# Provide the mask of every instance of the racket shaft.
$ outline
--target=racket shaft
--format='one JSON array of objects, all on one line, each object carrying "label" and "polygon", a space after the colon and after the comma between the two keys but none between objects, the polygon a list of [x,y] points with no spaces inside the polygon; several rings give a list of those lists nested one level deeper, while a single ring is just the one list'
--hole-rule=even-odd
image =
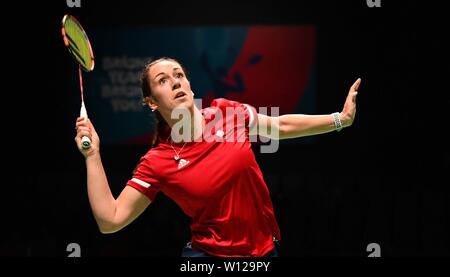
[{"label": "racket shaft", "polygon": [[[81,140],[82,146],[85,150],[86,149],[90,148],[91,144],[91,140],[87,136],[83,136]],[[80,115],[80,117],[84,117],[85,122],[86,121],[88,117],[87,116],[87,112],[83,101],[81,104]]]}]

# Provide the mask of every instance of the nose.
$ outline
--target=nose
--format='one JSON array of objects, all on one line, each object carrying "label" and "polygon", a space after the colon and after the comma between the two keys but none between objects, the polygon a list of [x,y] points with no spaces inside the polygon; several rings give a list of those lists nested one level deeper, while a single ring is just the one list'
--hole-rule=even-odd
[{"label": "nose", "polygon": [[173,85],[172,90],[175,90],[181,87],[180,81],[177,79],[175,79]]}]

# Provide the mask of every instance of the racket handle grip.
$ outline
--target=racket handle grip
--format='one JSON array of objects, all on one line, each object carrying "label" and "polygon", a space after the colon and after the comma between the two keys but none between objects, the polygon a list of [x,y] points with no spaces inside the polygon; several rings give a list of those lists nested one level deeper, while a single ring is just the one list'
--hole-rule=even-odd
[{"label": "racket handle grip", "polygon": [[87,136],[83,136],[81,140],[82,146],[85,149],[87,149],[91,147],[91,141]]},{"label": "racket handle grip", "polygon": [[[87,136],[83,136],[81,140],[82,147],[85,149],[87,149],[91,147],[91,141]],[[81,104],[80,115],[80,117],[84,117],[84,120],[87,120],[87,112],[83,101]]]}]

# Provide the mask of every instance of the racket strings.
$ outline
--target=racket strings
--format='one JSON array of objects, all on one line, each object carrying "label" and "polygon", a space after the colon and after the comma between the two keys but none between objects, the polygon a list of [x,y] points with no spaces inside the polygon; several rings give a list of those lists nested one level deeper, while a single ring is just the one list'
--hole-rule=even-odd
[{"label": "racket strings", "polygon": [[94,67],[94,58],[91,46],[88,38],[82,27],[78,21],[74,17],[66,15],[63,19],[62,33],[65,45],[66,45],[76,61],[79,63],[84,71],[92,71]]}]

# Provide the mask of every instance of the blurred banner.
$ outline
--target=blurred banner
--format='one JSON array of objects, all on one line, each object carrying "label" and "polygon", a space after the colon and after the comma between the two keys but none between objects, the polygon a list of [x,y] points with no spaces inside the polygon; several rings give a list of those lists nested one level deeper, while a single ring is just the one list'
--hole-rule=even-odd
[{"label": "blurred banner", "polygon": [[[257,109],[266,107],[270,114],[270,107],[279,107],[280,114],[293,113],[315,113],[316,71],[316,30],[314,26],[301,26],[253,26],[231,27],[164,27],[152,28],[146,27],[122,28],[92,28],[87,30],[94,52],[96,64],[93,72],[84,74],[85,98],[89,116],[93,121],[102,139],[102,144],[141,144],[150,145],[153,132],[153,115],[147,107],[142,106],[139,79],[142,68],[150,58],[171,57],[181,62],[186,69],[196,98],[202,98],[202,106],[206,107],[213,99],[222,97],[252,105]],[[79,99],[74,98],[80,93],[72,93],[74,114],[79,107]],[[78,86],[74,84],[73,88],[79,90]]]}]

